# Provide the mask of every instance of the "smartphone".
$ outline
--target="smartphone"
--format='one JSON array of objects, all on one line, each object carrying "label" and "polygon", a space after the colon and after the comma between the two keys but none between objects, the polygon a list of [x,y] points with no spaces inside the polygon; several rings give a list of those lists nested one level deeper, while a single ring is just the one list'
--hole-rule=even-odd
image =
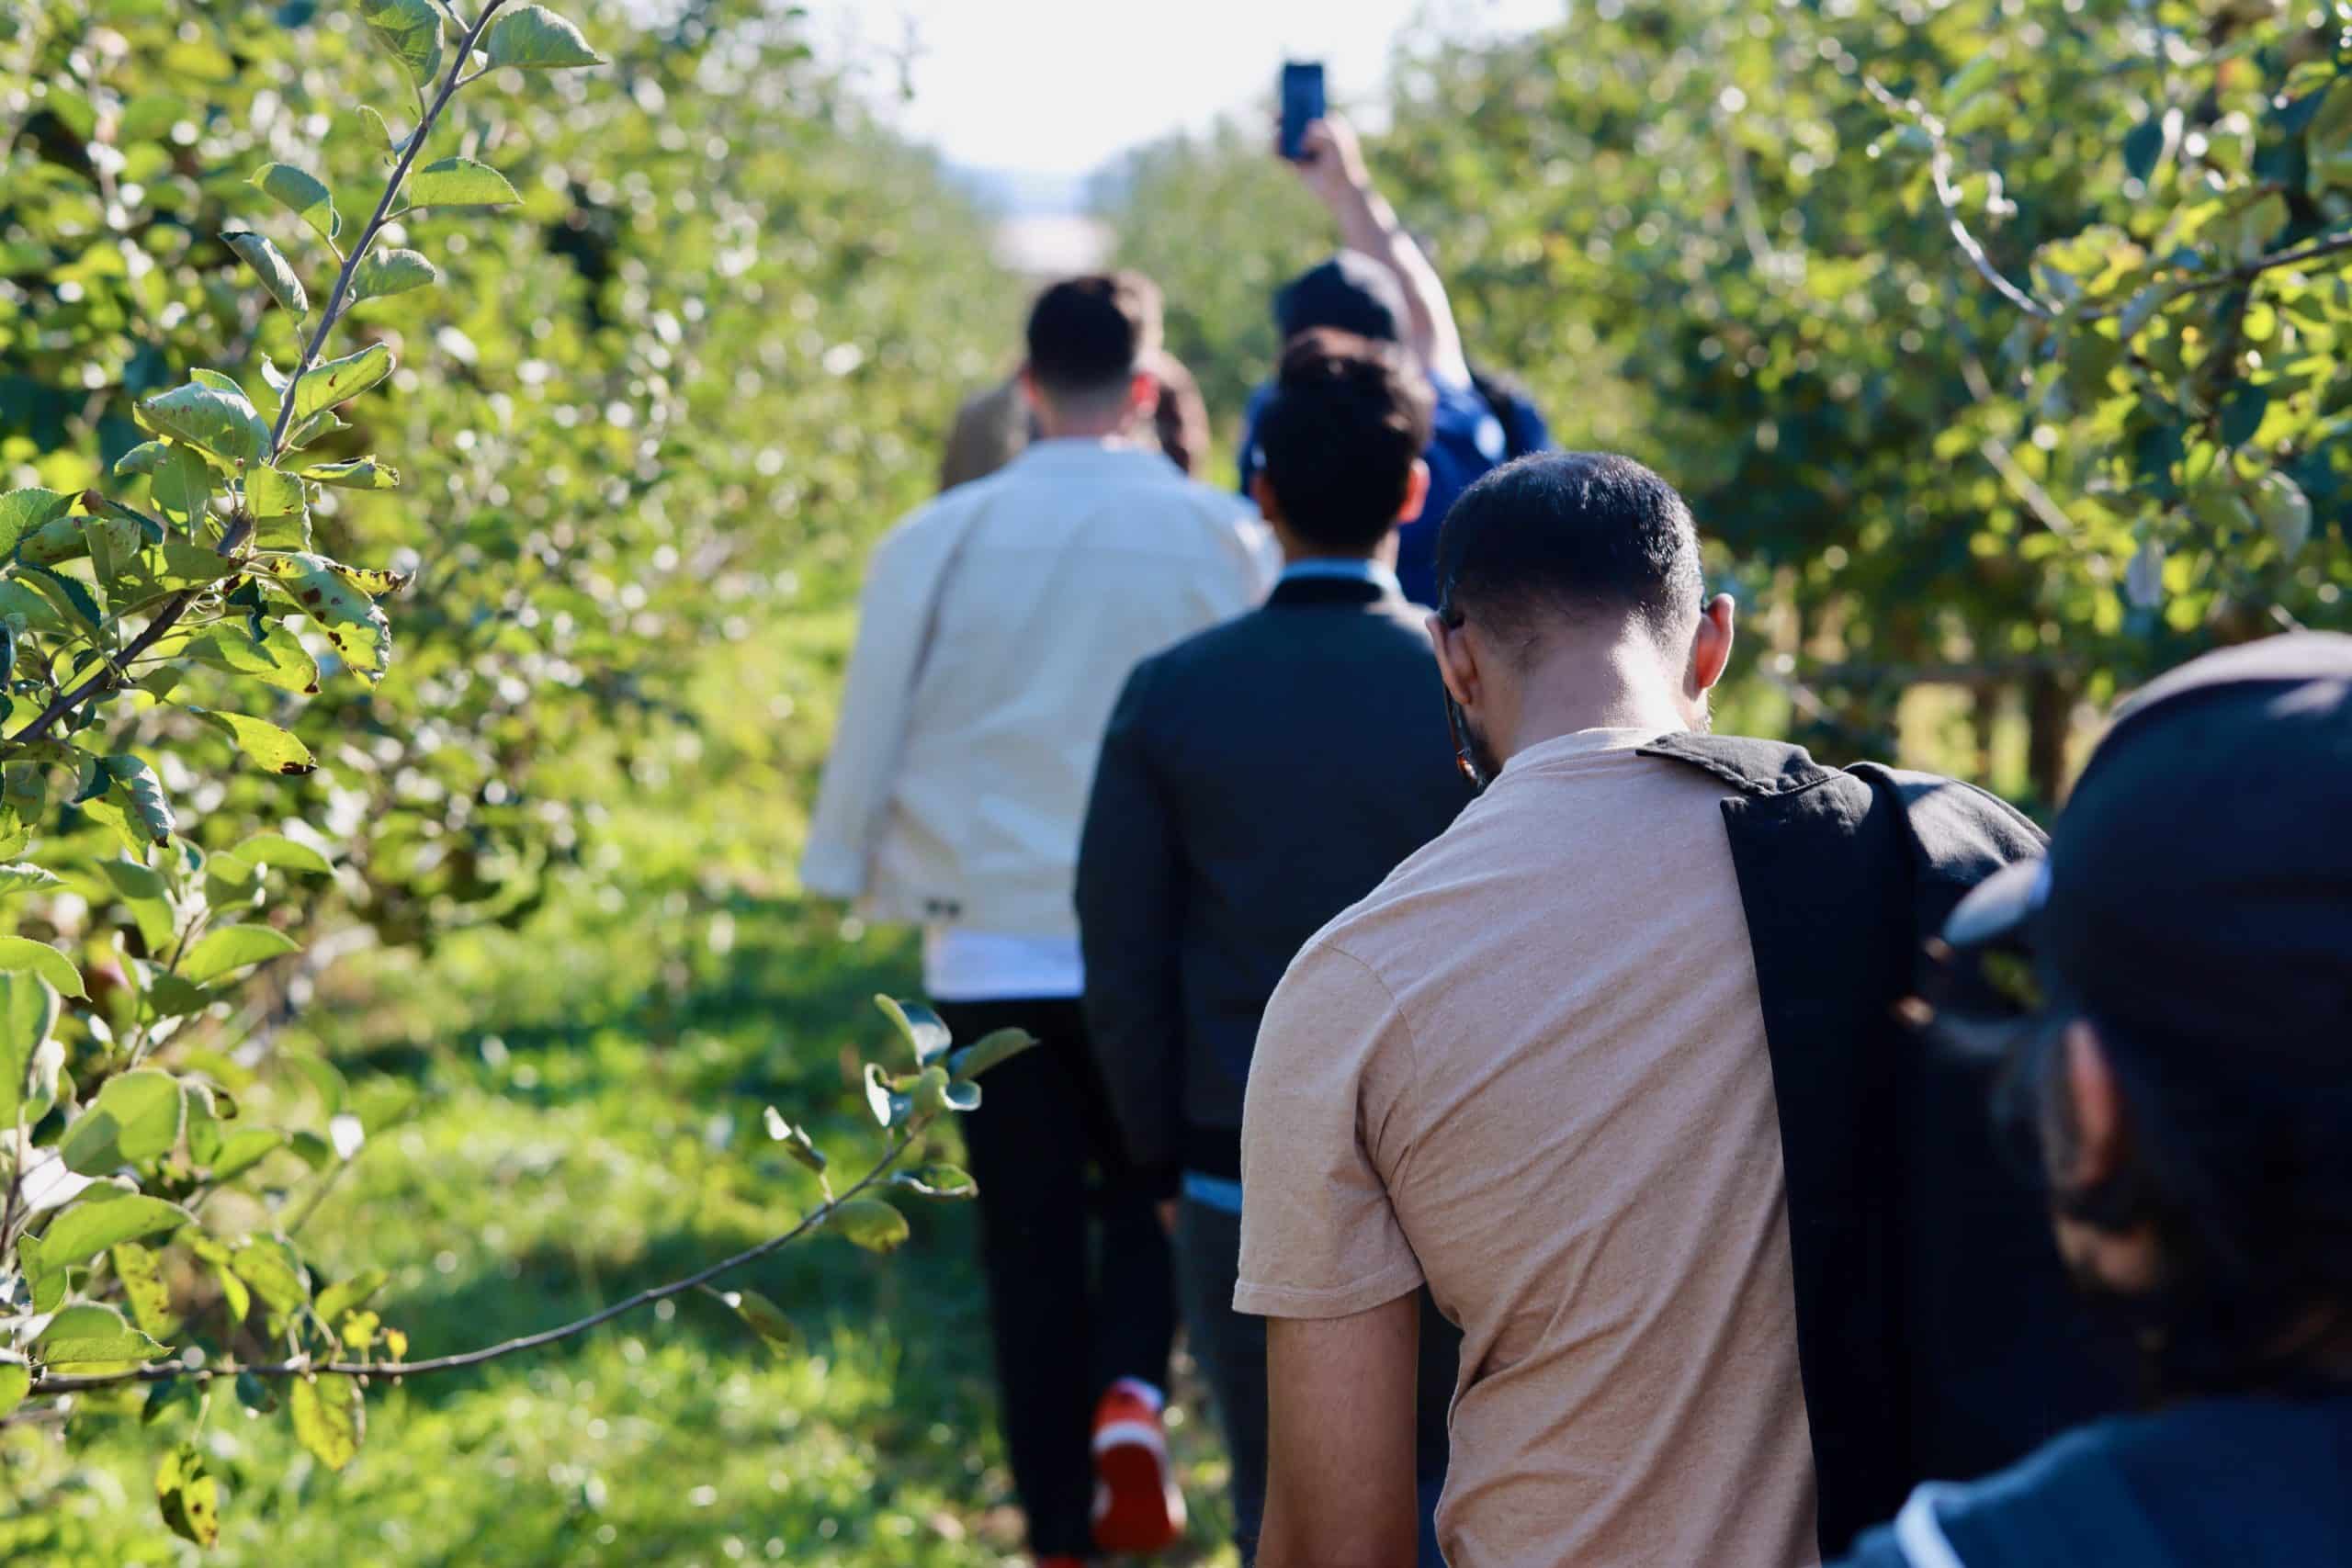
[{"label": "smartphone", "polygon": [[1306,127],[1327,114],[1324,66],[1319,62],[1287,62],[1283,66],[1280,85],[1282,114],[1280,149],[1282,156],[1295,163],[1303,158],[1303,135]]}]

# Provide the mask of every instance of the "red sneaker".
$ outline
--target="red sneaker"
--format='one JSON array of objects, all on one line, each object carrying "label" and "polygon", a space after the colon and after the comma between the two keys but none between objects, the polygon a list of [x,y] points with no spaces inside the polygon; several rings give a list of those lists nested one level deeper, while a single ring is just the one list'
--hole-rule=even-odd
[{"label": "red sneaker", "polygon": [[1096,1546],[1106,1552],[1156,1553],[1177,1541],[1184,1530],[1187,1512],[1170,1466],[1159,1393],[1136,1380],[1121,1379],[1106,1391],[1098,1404],[1093,1424],[1092,1449],[1096,1480],[1091,1525]]}]

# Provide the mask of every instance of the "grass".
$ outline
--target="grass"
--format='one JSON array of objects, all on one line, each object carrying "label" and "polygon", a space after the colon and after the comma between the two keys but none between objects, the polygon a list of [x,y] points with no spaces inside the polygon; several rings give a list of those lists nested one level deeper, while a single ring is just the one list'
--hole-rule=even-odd
[{"label": "grass", "polygon": [[[599,857],[520,931],[467,931],[432,953],[367,953],[334,971],[283,1045],[329,1055],[349,1074],[370,1141],[300,1233],[306,1255],[330,1279],[374,1265],[392,1274],[377,1305],[419,1356],[466,1348],[565,1321],[789,1227],[817,1197],[814,1179],[775,1151],[761,1126],[765,1104],[808,1126],[840,1173],[862,1171],[881,1147],[858,1089],[858,1055],[891,1049],[871,994],[917,988],[915,949],[904,933],[872,933],[796,897],[789,872],[849,620],[831,611],[789,618],[710,652],[694,691],[702,723],[670,738],[650,785],[612,798]],[[821,1235],[759,1261],[730,1280],[783,1304],[806,1342],[797,1353],[772,1353],[718,1302],[692,1293],[542,1351],[368,1393],[367,1442],[348,1471],[326,1472],[294,1444],[286,1416],[250,1416],[221,1389],[199,1424],[185,1406],[145,1427],[135,1407],[83,1420],[67,1441],[19,1426],[0,1433],[0,1560],[14,1564],[680,1564],[760,1562],[945,1568],[1021,1560],[1018,1516],[997,1434],[971,1209],[909,1200],[912,1241],[887,1258]],[[225,1488],[221,1541],[209,1553],[170,1536],[155,1515],[151,1477],[160,1452],[191,1437]],[[1222,1460],[1197,1414],[1176,1432],[1196,1516],[1185,1562],[1227,1562]],[[268,1067],[243,1098],[249,1118],[313,1125],[324,1112],[300,1073]],[[300,1213],[319,1179],[282,1156],[249,1213],[216,1207],[217,1226]],[[952,1129],[919,1157],[956,1158]]]}]

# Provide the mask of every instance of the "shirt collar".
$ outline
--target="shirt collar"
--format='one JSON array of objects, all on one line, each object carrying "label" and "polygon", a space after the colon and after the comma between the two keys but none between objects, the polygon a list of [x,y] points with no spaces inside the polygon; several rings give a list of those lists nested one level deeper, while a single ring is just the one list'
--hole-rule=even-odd
[{"label": "shirt collar", "polygon": [[1394,570],[1385,564],[1369,558],[1317,558],[1289,563],[1282,570],[1277,582],[1313,579],[1357,581],[1373,583],[1387,594],[1402,597],[1401,585]]},{"label": "shirt collar", "polygon": [[1148,472],[1182,476],[1182,472],[1159,449],[1126,441],[1113,441],[1086,437],[1045,438],[1031,442],[1005,467],[1038,474],[1077,476],[1127,475]]},{"label": "shirt collar", "polygon": [[1647,728],[1588,728],[1557,736],[1524,749],[1508,760],[1499,777],[1526,772],[1565,760],[1635,750],[1657,739],[1662,731]]}]

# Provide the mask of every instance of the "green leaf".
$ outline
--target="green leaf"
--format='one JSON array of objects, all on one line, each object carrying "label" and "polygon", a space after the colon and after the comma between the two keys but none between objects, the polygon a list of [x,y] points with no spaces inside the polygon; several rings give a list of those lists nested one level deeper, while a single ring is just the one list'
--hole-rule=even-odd
[{"label": "green leaf", "polygon": [[259,833],[247,838],[229,852],[237,859],[254,865],[265,865],[290,871],[327,874],[332,873],[333,867],[327,857],[316,849],[278,833]]},{"label": "green leaf", "polygon": [[321,437],[350,427],[349,423],[342,420],[333,410],[322,410],[294,423],[289,429],[285,445],[288,450],[298,450],[307,447]]},{"label": "green leaf", "polygon": [[365,1306],[389,1280],[389,1274],[384,1269],[375,1268],[364,1270],[339,1283],[328,1287],[319,1293],[315,1309],[321,1318],[330,1322],[336,1321],[345,1312]]},{"label": "green leaf", "polygon": [[353,1379],[338,1376],[305,1377],[292,1382],[290,1402],[292,1420],[297,1438],[309,1452],[332,1470],[341,1471],[356,1457],[364,1437],[365,1416],[362,1393]]},{"label": "green leaf", "polygon": [[2127,170],[2134,179],[2143,182],[2149,179],[2165,156],[2181,120],[2177,111],[2158,111],[2152,114],[2126,135],[2121,147]]},{"label": "green leaf", "polygon": [[127,1193],[102,1184],[91,1189],[84,1200],[60,1213],[40,1236],[40,1271],[48,1272],[66,1266],[82,1264],[119,1244],[181,1227],[192,1218],[186,1209],[149,1195]]},{"label": "green leaf", "polygon": [[378,342],[348,355],[314,367],[294,388],[295,416],[298,420],[341,403],[367,390],[391,373],[396,358],[386,345]]},{"label": "green leaf", "polygon": [[136,446],[116,461],[112,472],[119,479],[153,473],[171,448],[161,440],[148,440]]},{"label": "green leaf", "polygon": [[922,1196],[937,1199],[960,1200],[975,1197],[978,1190],[974,1179],[957,1166],[930,1163],[912,1172],[901,1171],[893,1176],[891,1184],[906,1188]]},{"label": "green leaf", "polygon": [[301,469],[300,477],[307,480],[337,487],[368,490],[394,489],[400,482],[399,470],[379,463],[372,455],[364,458],[316,465]]},{"label": "green leaf", "polygon": [[87,995],[80,973],[72,961],[56,948],[24,936],[0,936],[0,973],[30,972],[63,996],[85,999]]},{"label": "green leaf", "polygon": [[106,1175],[122,1165],[139,1163],[168,1152],[179,1140],[184,1116],[184,1101],[179,1084],[169,1074],[153,1069],[137,1069],[107,1080],[95,1099],[66,1129],[57,1147],[68,1169],[85,1175]]},{"label": "green leaf", "polygon": [[[14,1127],[21,1111],[28,1122],[46,1113],[62,1062],[62,1047],[51,1038],[61,1009],[57,993],[38,972],[0,972],[0,1126]],[[72,977],[79,985],[78,971]]]},{"label": "green leaf", "polygon": [[283,1317],[310,1303],[309,1274],[289,1244],[275,1236],[248,1237],[231,1250],[228,1262],[232,1272],[245,1282],[270,1313]]},{"label": "green leaf", "polygon": [[452,156],[413,171],[404,191],[413,206],[496,206],[519,202],[520,197],[507,179],[494,169],[470,159]]},{"label": "green leaf", "polygon": [[124,1242],[111,1248],[110,1260],[114,1273],[121,1282],[133,1319],[141,1331],[160,1341],[168,1342],[178,1335],[182,1325],[171,1310],[170,1292],[162,1277],[159,1260],[153,1251],[133,1242]]},{"label": "green leaf", "polygon": [[63,886],[62,880],[44,868],[30,863],[0,863],[0,898],[28,892],[41,891]]},{"label": "green leaf", "polygon": [[1034,1047],[1039,1043],[1036,1037],[1019,1028],[1008,1028],[992,1032],[969,1046],[953,1053],[947,1062],[951,1076],[959,1080],[976,1079],[989,1069]]},{"label": "green leaf", "polygon": [[254,677],[277,689],[301,694],[316,694],[320,688],[320,672],[316,662],[291,630],[280,624],[270,624],[258,643],[234,624],[213,628],[193,639],[185,649],[187,656],[205,663]]},{"label": "green leaf", "polygon": [[2292,558],[2308,543],[2312,528],[2312,507],[2305,492],[2286,474],[2274,470],[2265,473],[2257,482],[2252,504],[2262,525],[2284,555]]},{"label": "green leaf", "polygon": [[214,1181],[225,1181],[243,1172],[285,1145],[285,1135],[272,1128],[241,1127],[224,1135],[218,1156],[209,1166]]},{"label": "green leaf", "polygon": [[908,1240],[910,1229],[903,1214],[889,1203],[875,1198],[854,1197],[837,1203],[829,1219],[830,1225],[858,1247],[869,1251],[888,1254]]},{"label": "green leaf", "polygon": [[0,493],[0,551],[13,550],[22,537],[66,515],[74,502],[72,495],[35,487]]},{"label": "green leaf", "polygon": [[773,1105],[763,1109],[763,1122],[770,1139],[786,1144],[786,1151],[792,1158],[811,1170],[821,1173],[827,1168],[826,1156],[816,1148],[805,1130],[787,1122]]},{"label": "green leaf", "polygon": [[541,6],[530,5],[503,13],[491,27],[485,40],[490,65],[533,69],[561,69],[603,64],[573,23]]},{"label": "green leaf", "polygon": [[249,469],[245,477],[245,500],[248,508],[257,519],[280,516],[300,512],[306,504],[306,493],[300,479],[275,468],[260,466]]},{"label": "green leaf", "polygon": [[348,581],[348,570],[323,558],[306,552],[255,557],[250,570],[267,578],[317,624],[346,664],[371,682],[380,679],[390,658],[390,630],[387,620],[369,596]]},{"label": "green leaf", "polygon": [[137,1365],[166,1352],[166,1348],[129,1325],[117,1309],[100,1303],[82,1303],[59,1309],[33,1345],[34,1352],[54,1371],[92,1371]]},{"label": "green leaf", "polygon": [[63,515],[22,537],[17,547],[17,557],[21,562],[46,566],[81,558],[88,553],[88,543],[83,525],[87,519]]},{"label": "green leaf", "polygon": [[908,1096],[892,1090],[887,1075],[878,1064],[868,1062],[865,1067],[865,1094],[869,1107],[878,1124],[887,1129],[906,1120],[912,1108]]},{"label": "green leaf", "polygon": [[196,381],[146,400],[139,407],[153,428],[231,460],[253,464],[262,462],[268,455],[271,433],[248,399]]},{"label": "green leaf", "polygon": [[316,764],[311,751],[299,738],[277,725],[254,716],[183,705],[187,712],[196,715],[229,737],[248,758],[269,772],[286,775],[301,775],[315,771]]},{"label": "green leaf", "polygon": [[379,42],[396,58],[421,93],[441,74],[444,55],[440,13],[430,0],[360,0],[360,16]]},{"label": "green leaf", "polygon": [[29,1361],[21,1354],[13,1350],[0,1350],[0,1417],[4,1417],[17,1409],[29,1390],[31,1376]]},{"label": "green leaf", "polygon": [[796,1326],[775,1303],[753,1291],[730,1291],[721,1293],[721,1301],[731,1309],[779,1356],[790,1356],[799,1348],[800,1336]]},{"label": "green leaf", "polygon": [[946,1055],[953,1035],[933,1010],[920,1002],[903,1002],[877,993],[873,1001],[910,1043],[918,1066],[926,1066]]},{"label": "green leaf", "polygon": [[329,186],[305,171],[286,164],[269,163],[251,177],[251,182],[301,219],[332,245],[339,234],[340,222]]},{"label": "green leaf", "polygon": [[404,136],[396,138],[381,113],[371,107],[365,104],[358,106],[358,112],[370,125],[384,146],[385,162],[389,164],[396,163],[399,155],[405,150],[409,138]]},{"label": "green leaf", "polygon": [[275,1413],[278,1406],[277,1396],[268,1382],[249,1371],[240,1371],[235,1382],[235,1393],[240,1404],[250,1413],[256,1416]]},{"label": "green leaf", "polygon": [[169,523],[194,533],[207,521],[213,487],[213,470],[193,449],[174,444],[167,445],[150,479],[150,500]]},{"label": "green leaf", "polygon": [[354,303],[367,299],[389,297],[440,282],[440,272],[422,254],[411,249],[375,250],[363,258],[355,272],[352,298]]},{"label": "green leaf", "polygon": [[[156,845],[165,844],[176,827],[175,818],[152,769],[142,760],[129,754],[117,754],[100,759],[101,769],[112,780],[114,793],[120,795],[132,818]],[[134,853],[141,847],[133,843]]]},{"label": "green leaf", "polygon": [[276,301],[298,318],[306,317],[310,307],[307,292],[285,257],[266,236],[249,231],[230,231],[221,233],[220,239],[251,267]]},{"label": "green leaf", "polygon": [[159,1462],[154,1480],[159,1511],[167,1527],[175,1533],[202,1548],[216,1545],[220,1531],[219,1486],[200,1450],[194,1443],[183,1443],[166,1453]]},{"label": "green leaf", "polygon": [[178,967],[179,976],[192,984],[206,985],[243,967],[300,950],[299,942],[271,927],[246,924],[215,927],[198,941],[184,957]]}]

